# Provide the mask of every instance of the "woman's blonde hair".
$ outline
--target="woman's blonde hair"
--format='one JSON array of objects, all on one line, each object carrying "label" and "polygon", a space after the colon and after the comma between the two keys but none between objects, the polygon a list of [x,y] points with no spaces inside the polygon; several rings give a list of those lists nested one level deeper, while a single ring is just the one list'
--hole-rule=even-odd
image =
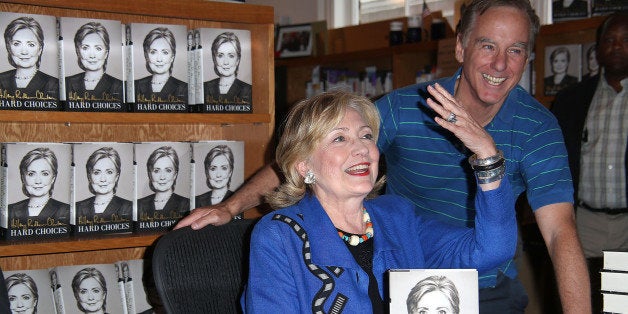
[{"label": "woman's blonde hair", "polygon": [[[347,109],[352,109],[359,113],[362,118],[371,128],[373,132],[374,141],[376,141],[379,133],[380,119],[379,113],[371,101],[364,97],[340,91],[334,91],[321,94],[302,101],[293,106],[286,117],[284,129],[276,150],[276,161],[279,168],[286,180],[273,192],[266,196],[267,202],[274,208],[283,208],[294,204],[303,198],[307,190],[307,186],[296,168],[299,163],[308,159],[322,139],[341,122],[345,115]],[[383,176],[375,185],[369,196],[375,195],[384,182]]]}]

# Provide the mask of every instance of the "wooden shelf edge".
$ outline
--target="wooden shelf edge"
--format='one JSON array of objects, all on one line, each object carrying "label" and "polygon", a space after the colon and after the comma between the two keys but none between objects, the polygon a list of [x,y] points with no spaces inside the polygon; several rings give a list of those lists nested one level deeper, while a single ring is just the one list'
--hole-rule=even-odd
[{"label": "wooden shelf edge", "polygon": [[239,124],[262,123],[270,123],[272,118],[270,114],[258,114],[250,113],[234,114],[192,113],[130,113],[108,112],[71,112],[49,111],[28,111],[4,110],[0,112],[0,122],[55,123],[94,123],[117,124],[136,124],[140,123],[155,124],[198,124],[202,123],[217,124]]},{"label": "wooden shelf edge", "polygon": [[162,234],[149,234],[145,235],[111,235],[110,237],[88,238],[81,239],[74,238],[54,240],[40,240],[36,243],[26,242],[0,242],[0,258],[5,257],[9,257],[50,254],[91,251],[97,251],[115,249],[143,247],[147,247],[152,245]]},{"label": "wooden shelf edge", "polygon": [[193,0],[172,2],[166,1],[140,0],[132,0],[132,6],[125,0],[115,0],[103,1],[81,0],[70,1],[64,0],[6,0],[1,2],[65,9],[74,9],[82,11],[96,11],[123,14],[134,14],[138,15],[188,19],[231,22],[255,24],[274,24],[274,8],[270,6],[266,6],[249,4],[235,4],[248,6],[246,10],[234,10],[234,4],[225,2]]},{"label": "wooden shelf edge", "polygon": [[275,59],[275,66],[300,66],[341,62],[373,58],[389,57],[398,54],[404,54],[422,52],[432,52],[438,49],[438,41],[428,41],[420,43],[406,44],[397,46],[358,51],[355,51],[343,53],[337,53],[320,56],[310,57],[305,57],[285,59]]}]

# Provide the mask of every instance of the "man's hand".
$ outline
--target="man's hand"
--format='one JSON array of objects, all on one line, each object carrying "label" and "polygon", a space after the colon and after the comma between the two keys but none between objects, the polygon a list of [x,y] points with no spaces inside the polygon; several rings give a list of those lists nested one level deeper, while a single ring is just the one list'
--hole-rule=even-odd
[{"label": "man's hand", "polygon": [[182,228],[188,226],[195,230],[200,229],[210,224],[215,225],[222,225],[228,223],[233,217],[228,208],[227,202],[223,202],[218,204],[210,206],[196,208],[187,216],[178,222],[174,229]]}]

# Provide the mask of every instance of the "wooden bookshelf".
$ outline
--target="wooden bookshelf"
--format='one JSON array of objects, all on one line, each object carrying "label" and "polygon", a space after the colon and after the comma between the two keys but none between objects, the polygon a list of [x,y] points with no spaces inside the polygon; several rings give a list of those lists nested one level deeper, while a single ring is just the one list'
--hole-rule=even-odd
[{"label": "wooden bookshelf", "polygon": [[[241,114],[122,113],[97,113],[34,111],[0,111],[0,141],[31,142],[61,142],[120,141],[125,142],[156,141],[236,140],[245,142],[245,177],[249,176],[269,161],[275,122],[274,85],[274,13],[272,7],[244,4],[196,0],[182,0],[174,2],[143,0],[126,1],[122,0],[99,1],[79,0],[17,0],[13,1],[0,1],[0,11],[75,17],[81,17],[119,20],[123,23],[156,23],[185,25],[189,28],[207,27],[216,28],[245,29],[251,31],[253,103],[253,112]],[[142,258],[160,234],[120,235],[86,239],[46,240],[32,242],[0,243],[0,267],[4,270],[37,269],[57,266],[102,263],[110,263],[120,260]],[[245,213],[246,218],[256,217],[261,214],[256,208]]]}]

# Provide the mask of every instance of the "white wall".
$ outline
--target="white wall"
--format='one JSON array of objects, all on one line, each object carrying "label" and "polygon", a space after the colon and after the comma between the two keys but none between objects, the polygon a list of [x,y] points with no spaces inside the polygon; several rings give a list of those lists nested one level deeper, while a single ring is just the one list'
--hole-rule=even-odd
[{"label": "white wall", "polygon": [[294,24],[309,23],[322,20],[325,20],[324,4],[324,0],[246,0],[245,2],[250,4],[274,6],[275,23],[284,25],[289,24]]}]

